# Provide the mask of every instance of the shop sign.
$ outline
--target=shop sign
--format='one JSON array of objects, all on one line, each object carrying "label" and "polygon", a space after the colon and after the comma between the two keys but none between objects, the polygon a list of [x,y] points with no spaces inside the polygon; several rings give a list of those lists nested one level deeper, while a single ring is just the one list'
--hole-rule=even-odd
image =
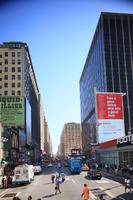
[{"label": "shop sign", "polygon": [[129,145],[133,145],[133,135],[128,135],[117,139],[117,147],[120,147]]}]

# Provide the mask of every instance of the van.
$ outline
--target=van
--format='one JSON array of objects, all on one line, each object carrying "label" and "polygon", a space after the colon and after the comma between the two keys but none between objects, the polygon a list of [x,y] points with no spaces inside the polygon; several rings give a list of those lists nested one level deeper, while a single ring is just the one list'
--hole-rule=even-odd
[{"label": "van", "polygon": [[14,172],[14,180],[15,184],[20,184],[24,183],[22,184],[27,183],[31,183],[32,180],[34,180],[34,170],[33,165],[23,164],[21,165],[19,165],[15,167]]}]

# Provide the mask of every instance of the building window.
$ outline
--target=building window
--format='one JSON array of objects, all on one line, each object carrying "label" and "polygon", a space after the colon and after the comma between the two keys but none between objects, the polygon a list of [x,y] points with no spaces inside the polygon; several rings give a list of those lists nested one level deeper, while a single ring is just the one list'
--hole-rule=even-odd
[{"label": "building window", "polygon": [[2,78],[0,78],[0,81],[2,81]]},{"label": "building window", "polygon": [[8,67],[5,67],[4,71],[7,72],[8,72]]},{"label": "building window", "polygon": [[8,95],[8,91],[4,91],[4,94],[5,96]]},{"label": "building window", "polygon": [[19,91],[21,90],[17,91],[17,95],[21,95],[21,91]]},{"label": "building window", "polygon": [[21,64],[21,60],[17,60],[19,61],[16,63]]},{"label": "building window", "polygon": [[6,58],[5,63],[6,64],[8,64],[8,60]]},{"label": "building window", "polygon": [[12,75],[12,80],[15,80],[15,75]]},{"label": "building window", "polygon": [[12,83],[12,87],[15,87],[15,83]]},{"label": "building window", "polygon": [[8,88],[6,87],[8,87],[8,83],[4,83],[4,87]]},{"label": "building window", "polygon": [[13,58],[12,63],[13,64],[15,64],[15,60]]},{"label": "building window", "polygon": [[21,67],[18,67],[18,72],[21,72]]},{"label": "building window", "polygon": [[2,58],[2,54],[0,54],[0,58]]},{"label": "building window", "polygon": [[21,83],[19,81],[17,84],[17,87],[21,87]]},{"label": "building window", "polygon": [[0,70],[0,73],[2,73],[2,70]]},{"label": "building window", "polygon": [[18,80],[21,80],[21,75],[18,75]]},{"label": "building window", "polygon": [[15,67],[12,67],[12,72],[15,72]]},{"label": "building window", "polygon": [[5,52],[5,57],[8,57],[8,52]]},{"label": "building window", "polygon": [[8,80],[8,75],[5,75],[4,78],[6,80]]},{"label": "building window", "polygon": [[15,57],[15,52],[12,52],[12,57]]},{"label": "building window", "polygon": [[0,89],[2,89],[2,85],[0,85]]},{"label": "building window", "polygon": [[0,62],[0,65],[2,65],[2,62]]},{"label": "building window", "polygon": [[17,57],[20,57],[21,56],[21,52],[17,52]]},{"label": "building window", "polygon": [[15,91],[13,89],[12,91],[12,95],[15,95]]}]

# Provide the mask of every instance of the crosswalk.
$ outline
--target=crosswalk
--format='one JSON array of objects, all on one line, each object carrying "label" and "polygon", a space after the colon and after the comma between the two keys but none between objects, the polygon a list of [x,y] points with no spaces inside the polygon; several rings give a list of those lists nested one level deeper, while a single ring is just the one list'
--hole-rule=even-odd
[{"label": "crosswalk", "polygon": [[102,194],[106,200],[111,200],[113,197],[113,200],[115,199],[115,196],[109,191],[108,191],[101,187],[97,187],[99,188],[89,188],[90,190],[90,199],[92,200],[96,200],[100,198],[98,197]]}]

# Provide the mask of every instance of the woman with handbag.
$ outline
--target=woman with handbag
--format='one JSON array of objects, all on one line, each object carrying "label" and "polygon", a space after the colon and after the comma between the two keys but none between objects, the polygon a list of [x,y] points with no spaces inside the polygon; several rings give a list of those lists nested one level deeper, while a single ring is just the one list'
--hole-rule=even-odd
[{"label": "woman with handbag", "polygon": [[61,181],[60,181],[58,177],[56,178],[56,182],[55,191],[56,189],[55,195],[57,195],[58,190],[60,194],[61,193],[60,188]]}]

